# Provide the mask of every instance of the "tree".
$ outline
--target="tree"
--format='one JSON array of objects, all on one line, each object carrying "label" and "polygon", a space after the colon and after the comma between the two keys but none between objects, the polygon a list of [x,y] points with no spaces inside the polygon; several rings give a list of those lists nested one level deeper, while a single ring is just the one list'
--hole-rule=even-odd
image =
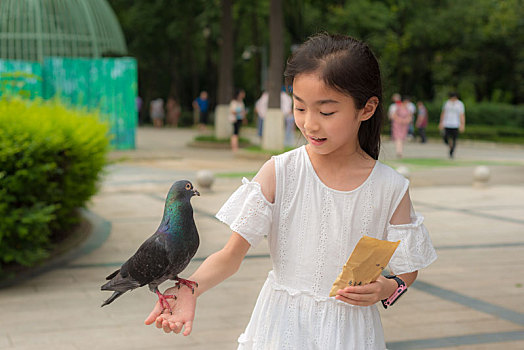
[{"label": "tree", "polygon": [[221,39],[219,74],[218,93],[217,106],[215,110],[215,135],[217,139],[225,138],[231,135],[229,117],[229,103],[233,96],[233,38],[232,15],[232,0],[221,0],[222,10],[222,15],[220,23]]},{"label": "tree", "polygon": [[284,121],[283,114],[280,109],[280,91],[283,79],[283,67],[284,63],[283,52],[284,47],[283,38],[283,19],[282,0],[271,0],[270,7],[270,18],[269,22],[270,30],[270,58],[268,82],[269,101],[268,105],[269,109],[264,122],[264,126],[262,146],[264,149],[283,150],[284,146]]}]

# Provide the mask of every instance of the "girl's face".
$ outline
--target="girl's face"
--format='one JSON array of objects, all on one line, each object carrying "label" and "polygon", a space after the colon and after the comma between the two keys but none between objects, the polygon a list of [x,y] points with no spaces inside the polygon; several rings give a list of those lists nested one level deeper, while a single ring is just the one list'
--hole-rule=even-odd
[{"label": "girl's face", "polygon": [[310,150],[319,154],[329,154],[336,151],[346,152],[353,152],[359,148],[358,139],[358,132],[361,122],[369,118],[373,115],[376,106],[370,110],[369,101],[363,109],[357,110],[353,98],[338,91],[328,86],[322,81],[317,73],[305,73],[295,76],[293,84],[293,95],[295,123],[309,143]]}]

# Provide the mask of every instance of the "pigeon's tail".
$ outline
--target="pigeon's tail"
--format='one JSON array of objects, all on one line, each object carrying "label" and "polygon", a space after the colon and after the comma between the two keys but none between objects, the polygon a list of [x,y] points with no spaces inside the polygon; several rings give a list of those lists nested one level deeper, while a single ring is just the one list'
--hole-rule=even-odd
[{"label": "pigeon's tail", "polygon": [[113,272],[113,273],[106,277],[106,280],[110,280],[116,276],[117,276],[120,271],[120,269],[117,270]]},{"label": "pigeon's tail", "polygon": [[125,278],[120,274],[120,270],[118,270],[113,273],[106,278],[111,280],[101,286],[101,290],[107,290],[115,292],[100,306],[104,306],[109,304],[127,291],[132,290],[141,286],[136,280],[132,279],[129,275]]},{"label": "pigeon's tail", "polygon": [[105,300],[101,306],[102,307],[111,303],[117,298],[121,296],[124,292],[115,291],[107,300]]}]

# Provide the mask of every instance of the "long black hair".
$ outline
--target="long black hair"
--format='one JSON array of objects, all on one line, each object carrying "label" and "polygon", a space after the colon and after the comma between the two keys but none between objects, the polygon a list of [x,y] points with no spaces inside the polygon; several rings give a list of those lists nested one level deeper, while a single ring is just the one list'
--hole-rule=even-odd
[{"label": "long black hair", "polygon": [[318,72],[326,85],[331,87],[353,98],[357,109],[362,109],[370,98],[374,96],[378,98],[379,102],[374,114],[371,118],[362,122],[358,134],[359,143],[361,148],[374,159],[378,159],[380,148],[380,134],[383,117],[381,76],[378,61],[367,44],[348,36],[342,35],[333,35],[322,33],[311,37],[295,51],[288,60],[284,74],[287,87],[292,85],[295,77],[299,74],[305,73]]}]

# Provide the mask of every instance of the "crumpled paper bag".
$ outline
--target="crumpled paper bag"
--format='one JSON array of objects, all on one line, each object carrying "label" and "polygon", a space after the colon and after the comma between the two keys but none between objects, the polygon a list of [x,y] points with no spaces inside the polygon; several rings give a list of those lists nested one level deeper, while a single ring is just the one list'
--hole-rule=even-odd
[{"label": "crumpled paper bag", "polygon": [[366,236],[363,236],[359,241],[356,246],[333,285],[329,295],[331,297],[336,296],[337,291],[348,286],[357,285],[364,285],[375,281],[387,265],[391,257],[401,241],[393,242],[381,240]]}]

